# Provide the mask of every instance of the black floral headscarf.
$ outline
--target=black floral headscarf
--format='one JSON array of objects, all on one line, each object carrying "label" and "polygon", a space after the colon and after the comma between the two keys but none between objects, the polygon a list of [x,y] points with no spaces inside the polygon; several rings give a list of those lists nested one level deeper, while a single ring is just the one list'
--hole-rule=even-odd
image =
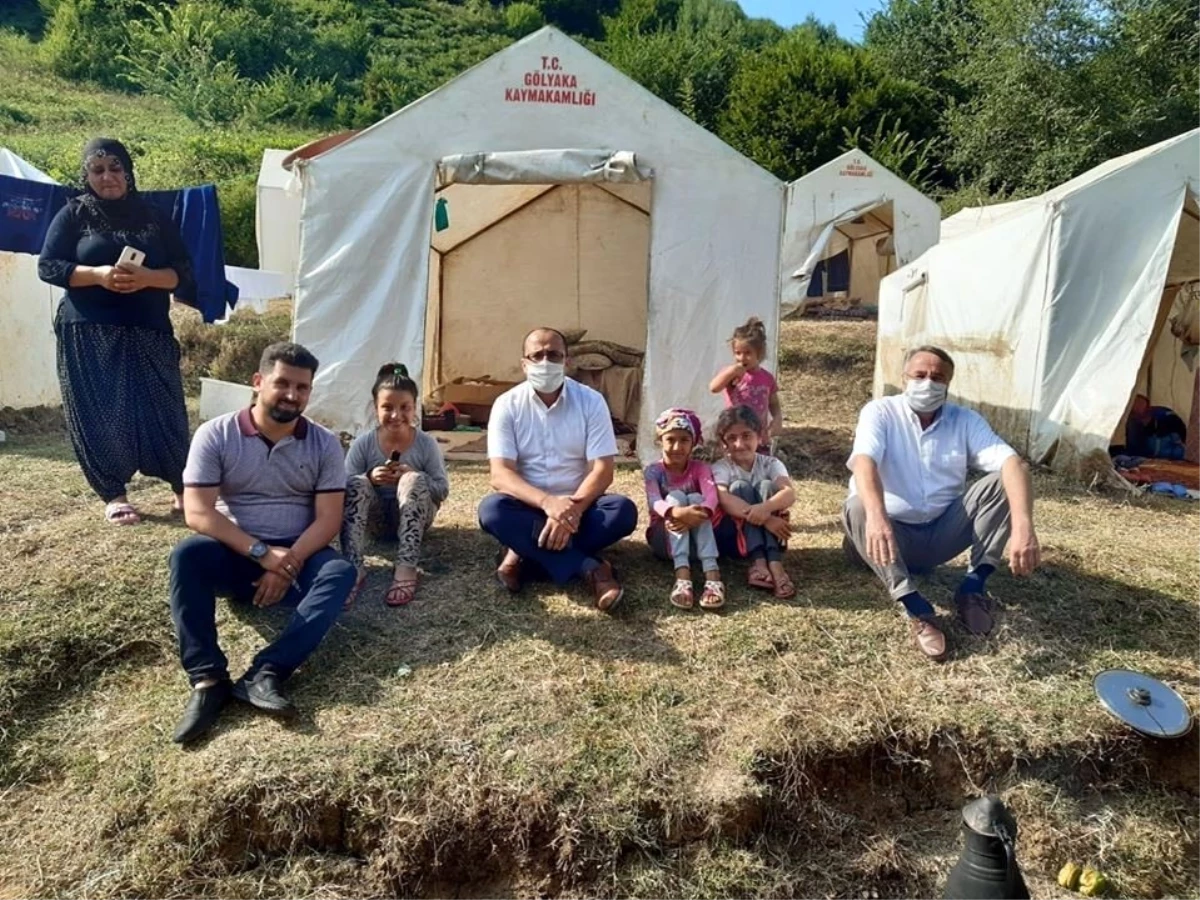
[{"label": "black floral headscarf", "polygon": [[[132,158],[121,141],[109,138],[95,138],[85,145],[82,156],[81,171],[81,184],[83,191],[80,200],[90,210],[111,224],[113,228],[126,230],[147,228],[154,220],[151,210],[138,193]],[[103,199],[94,192],[88,182],[88,166],[94,159],[113,156],[120,161],[124,170],[128,190],[122,198],[115,200]]]}]

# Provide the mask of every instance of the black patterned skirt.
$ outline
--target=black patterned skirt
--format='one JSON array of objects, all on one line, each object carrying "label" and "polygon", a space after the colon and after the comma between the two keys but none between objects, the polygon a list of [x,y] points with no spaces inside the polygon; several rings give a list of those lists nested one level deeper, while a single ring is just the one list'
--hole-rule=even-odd
[{"label": "black patterned skirt", "polygon": [[135,472],[167,481],[175,492],[182,492],[182,475],[188,451],[189,434],[180,367],[180,348],[172,334],[139,327],[85,323],[63,323],[56,317],[57,367],[67,427],[73,448],[88,483],[106,503],[126,493],[126,486]]}]

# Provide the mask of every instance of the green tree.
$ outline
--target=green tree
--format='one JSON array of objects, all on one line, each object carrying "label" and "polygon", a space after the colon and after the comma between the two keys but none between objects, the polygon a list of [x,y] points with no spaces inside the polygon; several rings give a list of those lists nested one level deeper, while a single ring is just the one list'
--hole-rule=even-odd
[{"label": "green tree", "polygon": [[109,86],[118,86],[123,67],[119,58],[128,48],[129,25],[143,15],[142,5],[134,0],[54,0],[46,5],[52,17],[41,49],[52,70],[57,74],[68,78],[93,80]]},{"label": "green tree", "polygon": [[1200,4],[1195,0],[893,0],[867,24],[865,45],[883,66],[930,88],[936,99],[944,167],[958,185],[970,185],[979,190],[1025,195],[1047,189],[1103,161],[1195,127],[1200,111],[1196,66],[1200,44]]},{"label": "green tree", "polygon": [[607,60],[630,77],[710,130],[715,130],[740,60],[741,49],[735,44],[711,32],[687,33],[676,30],[661,30],[650,34],[618,34],[596,48]]},{"label": "green tree", "polygon": [[516,2],[507,6],[504,11],[505,23],[511,35],[515,38],[520,38],[542,27],[546,22],[538,6],[528,2]]},{"label": "green tree", "polygon": [[570,33],[597,39],[602,38],[604,34],[603,17],[617,12],[621,0],[539,0],[539,7],[546,21]]},{"label": "green tree", "polygon": [[843,150],[846,132],[861,128],[870,134],[886,120],[894,123],[918,141],[931,136],[935,124],[929,91],[912,82],[887,74],[860,48],[814,28],[797,27],[776,44],[755,55],[745,58],[732,83],[727,108],[721,119],[720,136],[783,179],[792,180],[835,157]]}]

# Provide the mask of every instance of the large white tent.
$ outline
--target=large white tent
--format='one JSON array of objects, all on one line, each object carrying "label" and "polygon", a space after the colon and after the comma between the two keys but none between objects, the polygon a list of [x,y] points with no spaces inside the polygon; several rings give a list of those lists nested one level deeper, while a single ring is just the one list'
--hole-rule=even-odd
[{"label": "large white tent", "polygon": [[[0,407],[24,408],[59,403],[60,393],[56,370],[56,347],[53,329],[53,316],[61,291],[40,281],[37,271],[37,256],[0,251],[0,333],[4,338],[4,352],[0,354]],[[0,174],[53,184],[53,179],[7,149],[0,148]]]},{"label": "large white tent", "polygon": [[1200,275],[1197,191],[1200,186],[1200,133],[1199,129],[1106,163],[1038,197],[961,212],[943,222],[941,243],[912,264],[887,277],[881,285],[875,395],[900,387],[904,349],[928,343],[944,347],[956,360],[952,397],[980,409],[1015,446],[1033,460],[1066,468],[1122,439],[1121,429],[1134,392],[1147,393],[1152,403],[1165,403],[1187,418],[1195,388],[1196,303],[1187,308]]},{"label": "large white tent", "polygon": [[[515,376],[522,335],[533,325],[588,329],[588,336],[645,350],[639,431],[649,434],[655,413],[669,405],[689,404],[709,419],[722,403],[706,389],[711,373],[728,358],[727,339],[733,328],[754,314],[766,323],[774,352],[778,330],[783,183],[557,30],[547,27],[495,55],[424,98],[325,151],[293,161],[302,185],[301,237],[294,336],[321,359],[310,410],[326,423],[352,431],[369,421],[368,390],[379,364],[399,359],[420,379],[426,360],[441,356],[441,375]],[[450,227],[434,232],[435,203],[446,199]],[[642,456],[654,453],[651,441],[641,440]]]},{"label": "large white tent", "polygon": [[[781,292],[784,316],[803,310],[809,300],[808,290],[818,264],[847,254],[848,282],[842,294],[849,305],[875,306],[880,280],[898,267],[910,263],[938,242],[941,214],[936,203],[860,150],[853,149],[793,182],[787,189],[786,216],[781,263],[784,277]],[[823,295],[832,297],[827,280]]]}]

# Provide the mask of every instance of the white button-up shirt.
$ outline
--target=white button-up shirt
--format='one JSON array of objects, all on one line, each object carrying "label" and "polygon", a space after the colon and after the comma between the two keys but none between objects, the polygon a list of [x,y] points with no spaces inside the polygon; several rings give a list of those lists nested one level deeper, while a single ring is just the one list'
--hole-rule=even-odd
[{"label": "white button-up shirt", "polygon": [[488,422],[488,457],[515,461],[520,477],[533,486],[554,495],[569,496],[581,485],[595,460],[616,455],[617,449],[610,411],[602,394],[567,377],[559,398],[548,408],[526,381],[504,393],[494,403]]},{"label": "white button-up shirt", "polygon": [[[968,470],[995,472],[1016,452],[1000,438],[981,415],[973,410],[953,404],[945,404],[929,428],[922,430],[918,417],[902,394],[871,401],[860,412],[852,453],[846,465],[853,470],[853,459],[859,455],[869,456],[876,463],[882,484],[888,516],[898,522],[921,524],[937,519],[949,505],[964,494]],[[857,494],[854,476],[850,480],[850,497]]]}]

